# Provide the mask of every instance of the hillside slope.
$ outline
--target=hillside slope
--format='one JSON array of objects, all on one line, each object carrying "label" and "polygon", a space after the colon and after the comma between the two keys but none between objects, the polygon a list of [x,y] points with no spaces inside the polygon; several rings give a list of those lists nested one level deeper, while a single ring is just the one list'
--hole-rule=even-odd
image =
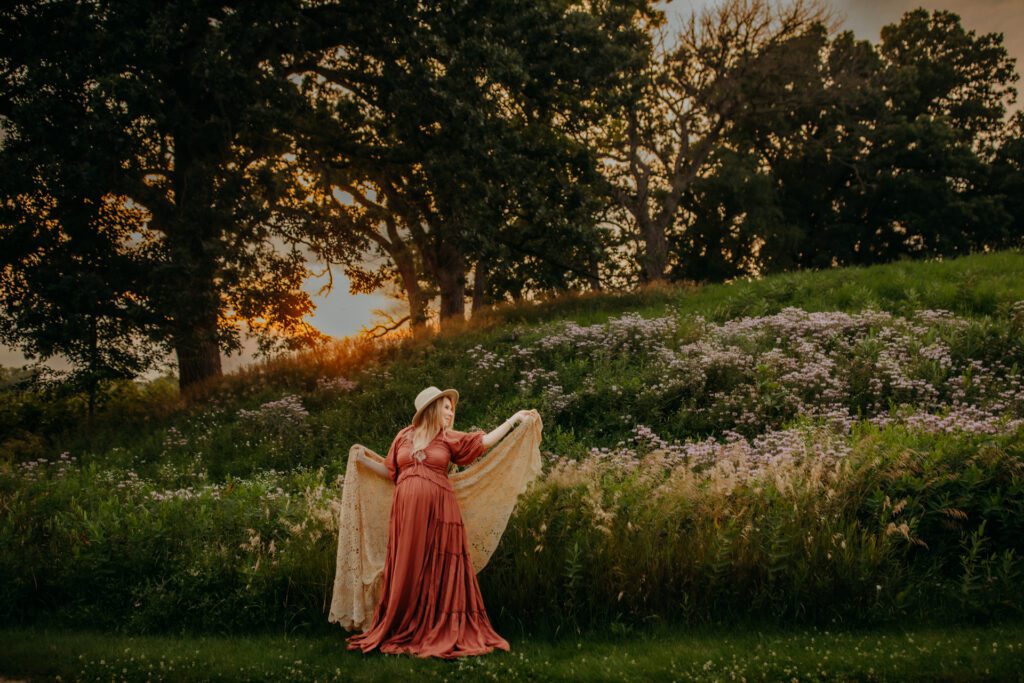
[{"label": "hillside slope", "polygon": [[[12,460],[52,456],[65,451],[101,455],[117,447],[135,452],[139,464],[175,457],[164,442],[205,438],[231,452],[240,435],[234,427],[238,413],[293,395],[293,410],[310,414],[311,437],[292,443],[292,459],[269,459],[265,464],[331,464],[347,443],[358,441],[380,447],[412,416],[412,398],[427,385],[459,388],[461,395],[457,425],[489,428],[520,408],[547,410],[549,435],[585,446],[609,446],[631,435],[633,426],[623,415],[678,439],[722,431],[728,424],[681,421],[678,413],[699,407],[708,396],[695,396],[688,408],[682,397],[667,395],[655,403],[648,390],[662,371],[661,359],[642,359],[639,344],[676,346],[696,338],[695,315],[712,324],[739,318],[776,315],[789,306],[810,312],[833,311],[851,314],[874,309],[902,317],[924,310],[944,310],[971,322],[970,337],[951,341],[964,356],[981,353],[1010,365],[1020,357],[1007,333],[1014,303],[1024,300],[1024,252],[1009,251],[938,262],[901,262],[877,266],[779,275],[758,280],[706,286],[667,286],[634,293],[570,296],[534,305],[501,307],[460,330],[425,341],[397,340],[376,347],[347,341],[325,350],[290,355],[248,367],[210,388],[207,400],[188,406],[177,398],[173,380],[118,384],[106,395],[106,405],[90,429],[84,422],[82,400],[5,395],[0,423],[0,442]],[[625,335],[635,340],[605,354],[578,346],[557,351],[558,332],[566,327],[604,324],[617,316],[623,320],[607,329],[590,328],[591,337]],[[241,475],[256,470],[264,459],[257,453],[238,469],[228,464],[216,469]],[[581,393],[574,409],[569,396],[591,382],[600,396]],[[534,364],[523,362],[529,347],[545,347]],[[869,399],[850,397],[853,409]],[[220,427],[209,427],[214,414]]]}]

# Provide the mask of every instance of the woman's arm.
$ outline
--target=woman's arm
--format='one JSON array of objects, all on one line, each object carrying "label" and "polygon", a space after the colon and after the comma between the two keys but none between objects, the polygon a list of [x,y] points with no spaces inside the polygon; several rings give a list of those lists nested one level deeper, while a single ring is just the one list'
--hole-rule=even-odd
[{"label": "woman's arm", "polygon": [[519,411],[492,431],[484,435],[482,439],[482,443],[486,449],[489,449],[500,441],[513,427],[516,423],[521,421],[527,411]]},{"label": "woman's arm", "polygon": [[357,454],[360,463],[372,471],[385,479],[389,478],[389,474],[385,465],[370,458],[365,454],[365,451],[360,450]]}]

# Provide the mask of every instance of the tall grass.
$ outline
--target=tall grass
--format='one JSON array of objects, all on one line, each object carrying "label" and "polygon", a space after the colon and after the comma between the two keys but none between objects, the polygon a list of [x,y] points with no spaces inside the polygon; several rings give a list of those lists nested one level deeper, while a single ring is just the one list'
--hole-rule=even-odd
[{"label": "tall grass", "polygon": [[[896,620],[984,620],[1020,614],[1024,505],[1021,448],[1023,432],[987,436],[925,434],[897,425],[859,427],[849,437],[850,448],[822,458],[815,446],[841,437],[811,423],[793,428],[805,440],[803,453],[750,466],[751,456],[734,444],[711,464],[674,462],[663,449],[598,453],[579,460],[549,460],[547,473],[525,494],[481,580],[490,613],[500,628],[523,633],[576,633],[597,629],[629,631],[653,624],[734,623],[757,619],[779,623],[881,623]],[[268,473],[220,484],[194,484],[171,490],[92,466],[79,471],[67,460],[19,481],[3,480],[4,519],[0,524],[0,603],[5,624],[27,622],[46,616],[63,624],[145,633],[182,630],[234,632],[325,628],[336,539],[335,505],[342,485],[325,479],[323,470]]]},{"label": "tall grass", "polygon": [[606,627],[626,631],[648,623],[733,623],[759,619],[779,623],[879,623],[909,619],[993,619],[1020,614],[1022,528],[1019,515],[1024,498],[1020,441],[1024,431],[995,438],[928,436],[895,426],[858,428],[850,453],[834,459],[814,457],[814,429],[804,458],[767,464],[753,475],[741,475],[743,463],[727,457],[700,471],[684,466],[666,467],[659,450],[634,463],[627,457],[570,461],[552,471],[522,505],[490,571],[484,574],[484,591],[510,623],[545,624],[572,631]]}]

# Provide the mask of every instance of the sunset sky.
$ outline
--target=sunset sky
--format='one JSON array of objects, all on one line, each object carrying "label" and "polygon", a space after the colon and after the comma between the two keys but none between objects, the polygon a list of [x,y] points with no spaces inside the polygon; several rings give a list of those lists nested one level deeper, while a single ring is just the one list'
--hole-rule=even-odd
[{"label": "sunset sky", "polygon": [[[965,27],[979,34],[1001,32],[1010,56],[1016,58],[1018,74],[1024,61],[1024,3],[1020,0],[948,0],[944,2],[914,2],[903,0],[834,0],[831,4],[840,16],[845,18],[843,27],[853,31],[858,38],[878,43],[880,30],[883,25],[897,22],[904,12],[920,7],[930,10],[945,9],[959,14]],[[382,295],[349,295],[347,278],[336,268],[334,275],[334,290],[326,297],[314,295],[327,278],[319,278],[308,281],[305,289],[313,296],[318,308],[311,322],[323,332],[338,337],[356,334],[361,328],[372,326],[375,320],[374,309],[401,308],[400,303]],[[711,0],[674,0],[663,5],[672,24],[678,26],[692,11],[716,4]],[[26,362],[23,356],[15,350],[0,346],[0,365],[19,366]],[[236,356],[224,359],[225,370],[229,370],[249,360],[247,356]],[[1012,108],[1021,109],[1023,96],[1018,94],[1018,101]],[[1015,84],[1019,91],[1024,91],[1024,80]],[[53,367],[64,367],[61,363],[53,361]]]}]

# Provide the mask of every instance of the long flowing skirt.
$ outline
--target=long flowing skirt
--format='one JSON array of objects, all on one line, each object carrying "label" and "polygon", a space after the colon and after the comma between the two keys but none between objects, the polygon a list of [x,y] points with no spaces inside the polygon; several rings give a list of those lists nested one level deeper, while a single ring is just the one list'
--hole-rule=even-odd
[{"label": "long flowing skirt", "polygon": [[494,631],[485,609],[478,581],[469,555],[467,537],[460,510],[453,491],[434,480],[433,473],[421,472],[417,466],[401,476],[396,487],[390,516],[382,595],[369,628],[364,632],[347,638],[347,649],[367,652],[375,648],[386,654],[406,653],[421,657],[457,658],[462,656],[485,654],[496,648],[509,651],[509,643]]}]

